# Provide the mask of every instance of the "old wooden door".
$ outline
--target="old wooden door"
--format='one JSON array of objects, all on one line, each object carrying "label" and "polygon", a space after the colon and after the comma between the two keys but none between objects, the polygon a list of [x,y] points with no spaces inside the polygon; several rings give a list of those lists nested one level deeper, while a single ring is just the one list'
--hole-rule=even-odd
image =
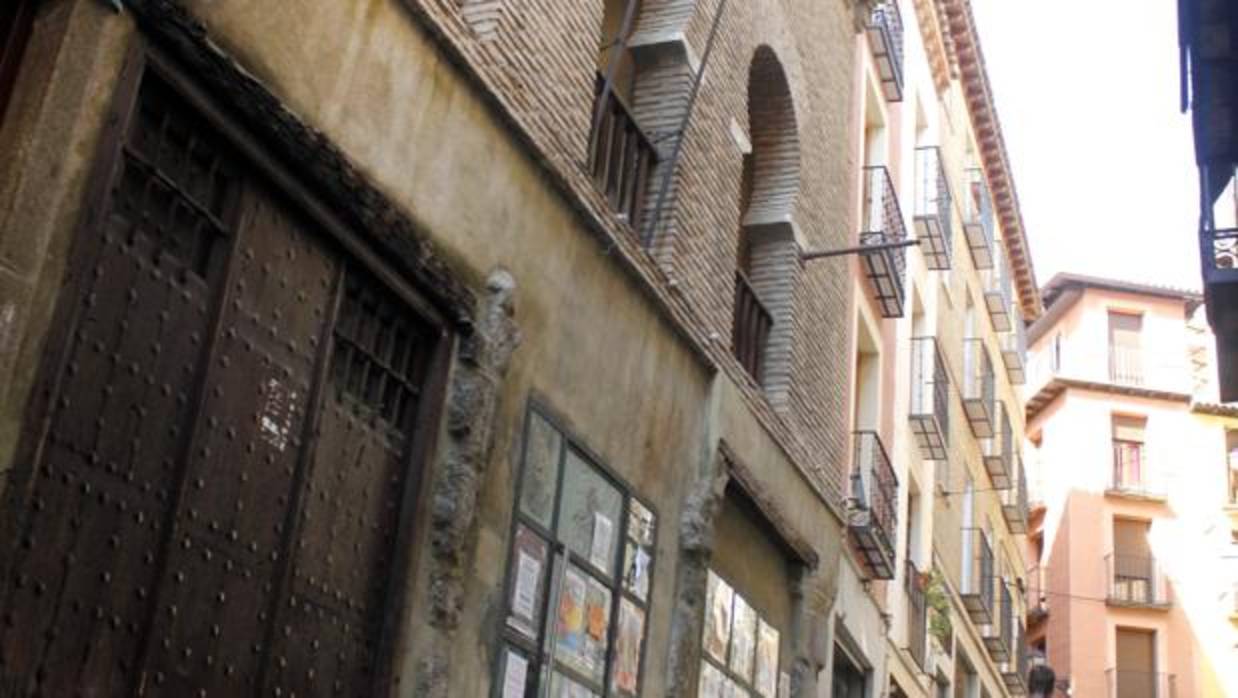
[{"label": "old wooden door", "polygon": [[0,632],[0,695],[370,695],[383,655],[382,619],[393,592],[393,561],[403,503],[418,474],[410,455],[427,363],[436,334],[386,287],[340,252],[334,242],[247,167],[245,161],[159,77],[144,77],[109,186],[107,213],[82,245],[68,335],[46,414],[29,414],[32,473],[13,498],[19,534],[5,564]]}]

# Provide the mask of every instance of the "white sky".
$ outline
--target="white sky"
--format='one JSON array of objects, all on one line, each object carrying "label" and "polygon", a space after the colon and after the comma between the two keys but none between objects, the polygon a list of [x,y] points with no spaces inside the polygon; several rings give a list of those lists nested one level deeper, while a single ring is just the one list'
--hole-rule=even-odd
[{"label": "white sky", "polygon": [[1043,285],[1055,272],[1066,271],[1191,288],[1200,287],[1196,234],[1197,192],[1189,116],[1179,114],[1176,3],[1171,0],[972,0],[1020,198],[1039,283]]}]

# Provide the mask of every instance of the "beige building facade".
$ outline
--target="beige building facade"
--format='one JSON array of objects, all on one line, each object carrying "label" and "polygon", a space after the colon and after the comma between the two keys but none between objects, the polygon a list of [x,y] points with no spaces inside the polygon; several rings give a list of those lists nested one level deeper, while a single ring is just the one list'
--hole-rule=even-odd
[{"label": "beige building facade", "polygon": [[1028,435],[1035,505],[1030,550],[1037,570],[1031,595],[1032,643],[1077,696],[1238,696],[1238,627],[1234,623],[1234,583],[1238,578],[1238,525],[1233,512],[1238,421],[1232,408],[1217,403],[1213,343],[1199,312],[1202,298],[1195,293],[1076,275],[1058,275],[1045,286],[1046,315],[1031,328],[1032,369],[1027,392]]}]

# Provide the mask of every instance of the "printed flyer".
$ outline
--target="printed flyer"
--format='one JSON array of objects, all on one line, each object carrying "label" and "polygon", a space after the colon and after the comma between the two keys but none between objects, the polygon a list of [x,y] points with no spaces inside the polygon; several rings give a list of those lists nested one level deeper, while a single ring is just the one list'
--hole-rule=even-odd
[{"label": "printed flyer", "polygon": [[754,682],[754,687],[763,698],[777,698],[777,683],[780,633],[762,619],[759,624],[756,653],[756,672]]},{"label": "printed flyer", "polygon": [[720,662],[725,663],[727,648],[730,640],[731,612],[734,593],[731,587],[711,570],[708,574],[706,608],[707,612],[704,629],[703,646],[705,652]]},{"label": "printed flyer", "polygon": [[736,594],[734,600],[734,604],[730,659],[729,668],[745,682],[751,682],[753,677],[753,668],[757,626],[757,613],[740,595]]},{"label": "printed flyer", "polygon": [[616,644],[614,674],[614,684],[616,691],[629,695],[635,695],[638,689],[641,657],[641,645],[643,636],[644,612],[626,598],[621,598],[620,603]]}]

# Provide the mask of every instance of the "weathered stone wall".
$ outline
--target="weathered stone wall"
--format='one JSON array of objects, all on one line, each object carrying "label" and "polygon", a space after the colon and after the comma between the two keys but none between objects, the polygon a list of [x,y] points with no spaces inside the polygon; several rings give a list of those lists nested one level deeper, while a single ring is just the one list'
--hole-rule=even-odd
[{"label": "weathered stone wall", "polygon": [[[800,146],[800,176],[792,217],[799,247],[834,247],[852,239],[849,100],[854,26],[845,0],[729,3],[685,144],[668,232],[655,262],[607,207],[584,168],[601,0],[575,3],[358,0],[254,3],[240,0],[129,0],[119,16],[94,0],[45,2],[11,113],[0,129],[0,141],[18,155],[0,165],[3,265],[17,322],[0,339],[0,390],[4,411],[0,464],[8,466],[63,274],[63,259],[81,211],[82,188],[121,64],[131,47],[148,40],[179,62],[252,133],[411,280],[449,309],[459,338],[424,504],[415,517],[417,549],[395,667],[397,694],[423,696],[485,695],[502,626],[503,590],[524,419],[531,397],[551,407],[570,431],[658,513],[659,526],[643,684],[644,695],[693,695],[694,664],[667,650],[698,641],[700,576],[709,557],[713,520],[696,507],[715,482],[718,444],[727,441],[781,532],[812,552],[816,565],[790,578],[797,693],[804,696],[823,660],[811,653],[820,615],[831,606],[841,532],[835,511],[846,465],[850,280],[830,263],[795,270],[787,397],[777,412],[733,359],[729,347],[732,287],[739,228],[740,152],[731,126],[748,131],[747,80],[757,46],[769,46],[788,78]],[[715,3],[651,2],[636,28],[649,44],[639,62],[664,61],[666,81],[638,85],[637,102],[679,104],[704,47]]]}]

